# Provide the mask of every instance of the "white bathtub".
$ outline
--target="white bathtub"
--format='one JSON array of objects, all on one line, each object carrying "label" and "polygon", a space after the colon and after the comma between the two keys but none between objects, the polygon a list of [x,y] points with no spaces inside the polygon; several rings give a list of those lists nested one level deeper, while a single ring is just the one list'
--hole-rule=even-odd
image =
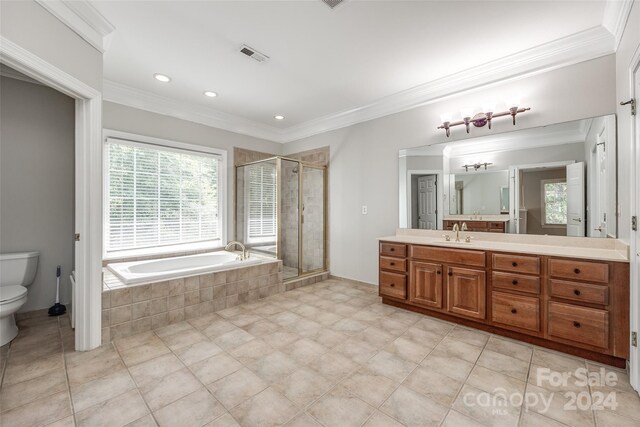
[{"label": "white bathtub", "polygon": [[182,277],[258,264],[263,260],[257,257],[251,257],[246,260],[238,260],[236,254],[221,251],[201,254],[159,259],[108,264],[107,268],[111,271],[125,284],[133,284],[149,282],[155,282]]}]

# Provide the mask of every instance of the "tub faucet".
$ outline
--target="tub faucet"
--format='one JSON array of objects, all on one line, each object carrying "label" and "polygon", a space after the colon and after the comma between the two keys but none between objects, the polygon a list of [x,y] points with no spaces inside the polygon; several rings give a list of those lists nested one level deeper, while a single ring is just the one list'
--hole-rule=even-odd
[{"label": "tub faucet", "polygon": [[245,260],[249,258],[249,253],[241,242],[237,241],[230,241],[225,247],[226,252],[231,250],[229,249],[233,247],[236,245],[240,246],[242,250],[242,255],[239,256],[240,260]]}]

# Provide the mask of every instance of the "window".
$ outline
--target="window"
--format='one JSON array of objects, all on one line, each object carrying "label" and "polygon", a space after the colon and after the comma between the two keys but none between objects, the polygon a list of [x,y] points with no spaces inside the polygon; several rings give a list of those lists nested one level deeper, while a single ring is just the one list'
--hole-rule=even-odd
[{"label": "window", "polygon": [[567,184],[565,179],[555,179],[551,180],[545,180],[541,181],[542,189],[542,226],[558,226],[567,224]]},{"label": "window", "polygon": [[105,232],[105,252],[141,250],[166,246],[211,242],[218,246],[222,244],[223,225],[221,218],[224,188],[221,181],[224,156],[203,151],[196,151],[198,147],[189,147],[194,149],[175,148],[188,146],[173,142],[174,147],[109,138],[106,145]]},{"label": "window", "polygon": [[247,200],[248,211],[247,220],[247,234],[249,243],[266,242],[275,241],[277,230],[276,176],[275,165],[270,163],[253,164],[246,167],[246,179],[248,183]]}]

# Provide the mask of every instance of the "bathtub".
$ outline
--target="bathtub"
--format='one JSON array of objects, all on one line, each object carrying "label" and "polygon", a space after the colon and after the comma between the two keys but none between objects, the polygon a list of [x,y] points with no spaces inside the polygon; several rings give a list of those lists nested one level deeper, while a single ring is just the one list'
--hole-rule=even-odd
[{"label": "bathtub", "polygon": [[113,263],[108,264],[107,268],[112,272],[125,284],[135,284],[149,282],[155,282],[211,272],[243,267],[262,263],[262,259],[253,256],[246,260],[237,260],[237,254],[223,251],[202,254],[131,262]]}]

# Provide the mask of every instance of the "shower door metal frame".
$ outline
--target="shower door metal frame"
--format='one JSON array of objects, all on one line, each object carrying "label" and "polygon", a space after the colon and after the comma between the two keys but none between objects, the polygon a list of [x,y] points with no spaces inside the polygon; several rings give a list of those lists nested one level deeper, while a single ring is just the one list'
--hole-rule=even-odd
[{"label": "shower door metal frame", "polygon": [[[281,213],[282,205],[281,199],[282,171],[282,160],[298,163],[299,168],[298,177],[298,275],[286,280],[296,280],[296,279],[327,271],[328,262],[327,258],[328,252],[327,238],[328,234],[327,228],[328,220],[328,184],[327,171],[328,169],[326,165],[320,166],[299,160],[282,156],[274,156],[260,160],[246,163],[235,166],[234,193],[234,236],[237,237],[238,217],[237,201],[238,199],[238,168],[271,161],[276,160],[276,210],[278,215],[277,222],[276,246],[277,244],[276,258],[284,262],[282,250],[282,228],[283,230]],[[318,169],[323,171],[323,252],[322,267],[314,270],[304,271],[302,261],[304,260],[303,249],[303,218],[302,199],[304,183],[303,176],[304,168]]]}]

